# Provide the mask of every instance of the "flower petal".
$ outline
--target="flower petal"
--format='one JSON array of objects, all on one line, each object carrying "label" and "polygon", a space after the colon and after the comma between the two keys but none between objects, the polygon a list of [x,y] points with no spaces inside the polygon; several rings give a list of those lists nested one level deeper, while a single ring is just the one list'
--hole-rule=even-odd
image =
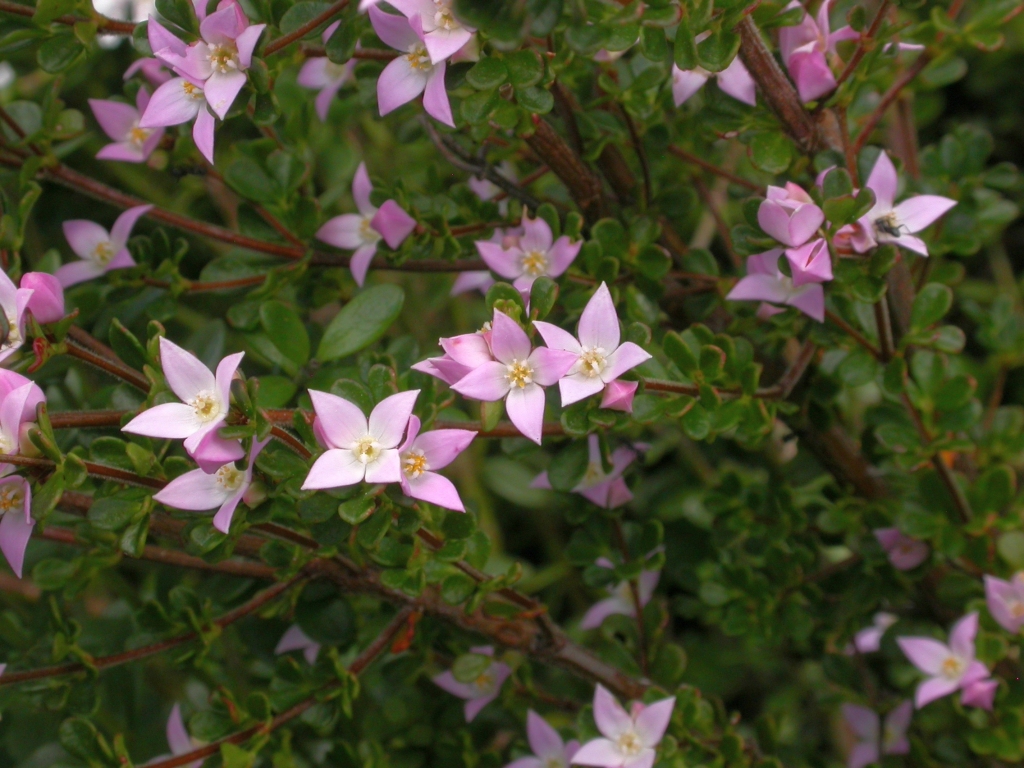
[{"label": "flower petal", "polygon": [[209,163],[214,164],[214,154],[215,130],[216,122],[211,112],[204,106],[197,114],[192,133],[194,142],[202,155]]},{"label": "flower petal", "polygon": [[935,677],[927,680],[921,683],[916,690],[915,695],[915,704],[918,709],[923,707],[932,701],[950,694],[958,688],[958,683],[941,677]]},{"label": "flower petal", "polygon": [[895,167],[885,151],[881,151],[868,178],[865,186],[873,191],[875,195],[875,209],[885,212],[892,209],[898,185],[898,177]]},{"label": "flower petal", "polygon": [[453,483],[447,478],[441,475],[430,471],[426,471],[416,478],[403,477],[403,488],[408,496],[459,512],[464,512],[465,509],[458,492]]},{"label": "flower petal", "polygon": [[377,250],[376,244],[360,246],[352,255],[349,263],[349,267],[357,286],[361,287],[364,285],[367,274]]},{"label": "flower petal", "polygon": [[248,487],[248,483],[238,489],[238,491],[225,501],[214,516],[212,522],[213,527],[217,530],[226,534],[230,532],[230,527],[234,514],[241,499]]},{"label": "flower petal", "polygon": [[510,385],[506,375],[507,369],[504,364],[492,361],[479,366],[451,385],[452,389],[465,397],[476,400],[491,402],[502,399],[509,391]]},{"label": "flower petal", "polygon": [[841,711],[844,720],[854,734],[862,741],[877,742],[880,734],[880,719],[874,710],[863,706],[847,703],[842,706]]},{"label": "flower petal", "polygon": [[420,40],[405,17],[386,13],[372,6],[368,14],[375,33],[383,42],[391,47],[404,52],[409,51],[411,47],[420,45]]},{"label": "flower petal", "polygon": [[397,249],[416,228],[416,220],[409,215],[395,200],[386,200],[372,217],[370,224],[371,228],[380,233],[390,248]]},{"label": "flower petal", "polygon": [[94,222],[86,220],[66,220],[62,225],[64,235],[72,249],[81,259],[93,259],[97,246],[110,242],[111,237],[107,230]]},{"label": "flower petal", "polygon": [[523,329],[514,321],[503,313],[496,310],[493,315],[492,325],[491,348],[494,356],[498,361],[509,364],[514,360],[524,361],[531,355],[531,344],[529,338]]},{"label": "flower petal", "polygon": [[82,260],[63,265],[57,269],[55,276],[64,288],[70,287],[76,284],[100,277],[105,274],[105,270],[93,261],[89,260]]},{"label": "flower petal", "polygon": [[950,649],[958,656],[968,659],[975,659],[975,646],[974,641],[978,630],[979,616],[977,612],[971,612],[960,619],[951,630],[949,638]]},{"label": "flower petal", "polygon": [[600,377],[604,383],[610,383],[626,372],[642,364],[648,360],[653,359],[651,355],[638,345],[631,342],[625,342],[606,358],[606,366]]},{"label": "flower petal", "polygon": [[673,64],[672,71],[672,91],[674,104],[677,108],[687,101],[703,87],[709,76],[704,70],[683,70]]},{"label": "flower petal", "polygon": [[232,70],[225,73],[216,72],[205,82],[204,91],[209,107],[217,116],[223,120],[238,94],[246,83],[247,77],[244,72]]},{"label": "flower petal", "polygon": [[400,454],[396,449],[392,448],[383,450],[376,461],[366,465],[365,480],[369,483],[399,483],[402,477]]},{"label": "flower petal", "polygon": [[568,332],[553,324],[542,321],[534,321],[533,325],[541,336],[545,343],[549,348],[571,352],[578,355],[582,352],[582,347],[579,341]]},{"label": "flower petal", "polygon": [[401,442],[417,399],[420,390],[409,390],[389,396],[376,405],[370,415],[368,423],[369,432],[384,448],[396,448]]},{"label": "flower petal", "polygon": [[335,449],[329,449],[318,458],[311,468],[302,486],[302,490],[313,489],[326,489],[337,488],[352,485],[363,481],[365,474],[366,465],[362,464],[351,450]]},{"label": "flower petal", "polygon": [[633,607],[617,597],[610,597],[596,603],[588,609],[580,623],[580,627],[587,630],[599,628],[606,617],[613,615],[634,615]]},{"label": "flower petal", "polygon": [[171,507],[184,510],[201,511],[216,509],[232,496],[233,492],[226,490],[216,474],[208,474],[200,468],[186,473],[174,479],[153,496],[154,500]]},{"label": "flower petal", "polygon": [[[439,27],[425,35],[424,42],[433,64],[437,65],[455,54],[472,40],[473,33],[460,25],[451,30]],[[435,12],[436,8],[430,12]]]},{"label": "flower petal", "polygon": [[423,452],[429,468],[435,470],[446,467],[460,454],[466,449],[476,436],[477,432],[468,430],[456,429],[438,429],[421,434],[413,443],[414,447]]},{"label": "flower petal", "polygon": [[139,126],[145,128],[155,128],[176,125],[187,122],[197,117],[203,105],[202,90],[184,78],[178,77],[168,81],[157,88],[139,122]]},{"label": "flower petal", "polygon": [[929,675],[938,675],[941,671],[943,663],[951,656],[950,648],[944,644],[931,638],[921,637],[897,637],[897,643],[908,659],[920,670]]},{"label": "flower petal", "polygon": [[619,346],[620,336],[620,330],[614,302],[606,284],[603,281],[588,302],[581,315],[578,327],[579,343],[584,346],[601,347],[609,354]]},{"label": "flower petal", "polygon": [[934,195],[919,195],[905,200],[897,205],[894,210],[900,223],[912,233],[920,232],[956,205],[957,201],[945,197]]},{"label": "flower petal", "polygon": [[88,102],[97,121],[104,132],[114,141],[122,141],[127,137],[139,118],[139,112],[131,105],[120,102],[108,100],[89,99]]},{"label": "flower petal", "polygon": [[623,759],[616,746],[611,740],[604,738],[597,738],[586,743],[576,752],[572,759],[574,764],[578,765],[595,766],[602,768],[618,768],[623,765]]},{"label": "flower petal", "polygon": [[333,246],[344,249],[355,249],[365,244],[361,231],[365,218],[358,214],[344,214],[332,218],[322,225],[316,234],[316,238]]},{"label": "flower petal", "polygon": [[168,744],[173,754],[184,754],[194,749],[193,744],[184,724],[179,705],[176,703],[173,707],[166,726],[166,736]]},{"label": "flower petal", "polygon": [[126,210],[115,220],[110,232],[110,241],[115,251],[119,250],[125,247],[133,229],[139,219],[153,209],[154,205],[143,205],[133,207]]},{"label": "flower petal", "polygon": [[548,758],[562,758],[565,745],[560,735],[546,720],[531,709],[527,715],[527,735],[529,744],[535,755],[543,759]]},{"label": "flower petal", "polygon": [[168,403],[155,406],[141,413],[123,427],[122,431],[143,436],[172,439],[188,438],[203,426],[199,421],[193,407],[180,403]]},{"label": "flower petal", "polygon": [[356,405],[345,399],[329,393],[315,390],[308,390],[314,409],[319,419],[322,432],[331,448],[349,448],[357,441],[368,433],[368,423],[366,417]]},{"label": "flower petal", "polygon": [[499,244],[486,241],[477,241],[475,245],[479,254],[489,268],[501,276],[510,279],[518,277],[522,274],[522,268],[520,262],[521,251],[517,249],[506,250]]},{"label": "flower petal", "polygon": [[422,71],[412,67],[405,56],[400,56],[389,63],[381,73],[377,83],[377,91],[379,112],[381,116],[385,116],[399,107],[413,100],[423,92],[427,83],[427,78]]},{"label": "flower petal", "polygon": [[[5,514],[0,521],[0,548],[16,576],[22,578],[24,558],[28,542],[31,536],[35,521],[27,522],[24,516],[20,514]],[[16,482],[24,482],[21,478],[17,478]],[[25,493],[31,493],[26,486]]]},{"label": "flower petal", "polygon": [[581,374],[575,374],[561,378],[558,382],[561,406],[565,407],[598,393],[604,388],[605,384],[599,377],[588,377]]},{"label": "flower petal", "polygon": [[576,258],[583,244],[583,240],[571,241],[568,237],[563,235],[553,244],[548,254],[547,276],[556,278],[565,272]]},{"label": "flower petal", "polygon": [[728,95],[741,102],[756,107],[756,87],[755,82],[740,57],[736,56],[728,67],[717,75],[716,81],[719,88]]},{"label": "flower petal", "polygon": [[172,342],[165,337],[161,337],[159,345],[163,372],[171,389],[180,400],[187,403],[203,393],[212,394],[217,393],[217,382],[214,375],[196,356]]},{"label": "flower petal", "polygon": [[663,737],[671,718],[676,701],[675,697],[670,697],[647,705],[635,718],[635,729],[643,744],[650,748],[656,747]]},{"label": "flower petal", "polygon": [[238,53],[239,63],[242,70],[247,70],[251,65],[253,53],[266,24],[257,24],[248,27],[238,35],[235,41]]},{"label": "flower petal", "polygon": [[541,445],[545,402],[544,389],[534,384],[523,388],[517,387],[512,388],[506,398],[506,411],[510,420],[523,435],[536,443]]},{"label": "flower petal", "polygon": [[[598,683],[595,689],[593,705],[593,713],[597,727],[603,736],[616,741],[619,736],[633,729],[633,721],[621,705],[610,692]],[[581,753],[588,748],[589,744],[581,748]],[[576,757],[579,763],[579,752]]]},{"label": "flower petal", "polygon": [[451,127],[455,127],[449,99],[447,93],[445,83],[446,62],[442,61],[435,64],[433,68],[428,74],[424,90],[423,107],[426,112],[440,122]]}]

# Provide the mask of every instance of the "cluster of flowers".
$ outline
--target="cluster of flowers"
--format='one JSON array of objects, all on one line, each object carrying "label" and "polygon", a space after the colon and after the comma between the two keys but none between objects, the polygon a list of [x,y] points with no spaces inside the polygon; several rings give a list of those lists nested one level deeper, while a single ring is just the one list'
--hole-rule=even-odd
[{"label": "cluster of flowers", "polygon": [[[757,314],[764,319],[784,310],[779,305],[794,307],[819,322],[825,318],[825,298],[823,284],[833,279],[832,253],[822,227],[827,225],[825,214],[804,189],[790,182],[783,187],[768,187],[766,199],[758,209],[758,222],[762,230],[780,243],[780,247],[747,257],[747,276],[739,280],[727,296],[730,300],[751,300],[763,302]],[[930,225],[956,204],[955,200],[935,195],[916,195],[896,205],[899,180],[895,167],[884,150],[879,155],[865,186],[874,193],[875,202],[869,211],[856,222],[839,228],[832,237],[832,246],[838,254],[866,253],[880,244],[890,243],[927,256],[927,245],[914,234]],[[778,263],[784,254],[788,263],[790,275],[785,274]],[[821,185],[830,169],[820,173],[817,182]]]}]

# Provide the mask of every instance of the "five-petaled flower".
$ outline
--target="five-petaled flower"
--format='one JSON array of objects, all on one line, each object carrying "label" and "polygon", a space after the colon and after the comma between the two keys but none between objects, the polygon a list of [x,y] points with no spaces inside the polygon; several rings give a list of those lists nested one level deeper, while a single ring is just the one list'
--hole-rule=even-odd
[{"label": "five-petaled flower", "polygon": [[420,420],[415,416],[410,416],[406,438],[399,450],[402,472],[400,485],[407,496],[460,512],[466,510],[452,481],[434,471],[448,466],[470,443],[477,436],[475,431],[456,429],[439,429],[420,434]]},{"label": "five-petaled flower", "polygon": [[505,247],[501,244],[490,241],[477,241],[475,245],[481,257],[491,270],[505,278],[513,280],[513,286],[526,294],[536,279],[542,276],[554,278],[563,274],[576,258],[582,246],[582,241],[573,242],[566,234],[554,240],[550,226],[542,217],[531,219],[524,209],[522,223],[523,233],[516,243]]},{"label": "five-petaled flower", "polygon": [[908,754],[910,750],[910,744],[906,734],[913,716],[913,705],[911,701],[905,700],[885,716],[884,725],[876,712],[866,707],[852,704],[844,704],[842,708],[843,719],[856,738],[856,742],[847,756],[847,768],[861,768],[880,761],[882,755]]},{"label": "five-petaled flower", "polygon": [[986,600],[989,611],[998,624],[1008,631],[1015,634],[1019,632],[1024,623],[1024,571],[1016,573],[1010,580],[1003,580],[990,575],[984,577]]},{"label": "five-petaled flower", "polygon": [[912,538],[904,534],[897,528],[889,528],[875,529],[873,533],[887,555],[891,564],[899,570],[910,570],[916,567],[926,560],[929,554],[929,548],[927,544]]},{"label": "five-petaled flower", "polygon": [[[474,681],[466,683],[458,681],[450,670],[433,677],[433,682],[449,693],[465,700],[464,716],[467,723],[472,722],[482,709],[499,695],[502,686],[511,673],[510,667],[502,662],[494,660],[490,662]],[[490,646],[471,647],[470,652],[478,655],[493,657],[494,649]]]},{"label": "five-petaled flower", "polygon": [[433,63],[426,46],[421,17],[415,15],[411,18],[386,13],[375,7],[370,7],[369,16],[374,29],[383,42],[403,53],[385,67],[378,80],[377,89],[379,113],[383,116],[414,99],[422,93],[424,110],[441,123],[454,127],[454,121],[445,85],[446,60]]},{"label": "five-petaled flower", "polygon": [[144,205],[126,209],[115,221],[109,232],[99,224],[88,220],[68,220],[63,223],[64,235],[72,249],[81,260],[60,266],[55,275],[62,286],[67,287],[102,276],[111,270],[137,266],[127,247],[127,242],[137,221],[152,209],[153,205]]},{"label": "five-petaled flower", "polygon": [[230,406],[230,384],[245,353],[236,353],[223,358],[216,368],[216,375],[192,354],[165,338],[160,337],[160,351],[163,373],[171,390],[182,402],[156,405],[142,412],[123,427],[123,431],[148,437],[184,439],[184,448],[206,473],[213,474],[229,462],[241,459],[244,454],[239,441],[229,441],[219,437],[216,431],[224,425]]},{"label": "five-petaled flower", "polygon": [[423,33],[422,40],[432,64],[437,64],[453,56],[470,41],[475,30],[462,24],[453,13],[451,0],[388,0],[389,4],[406,16],[414,26],[414,17],[418,17]]},{"label": "five-petaled flower", "polygon": [[573,764],[609,768],[652,768],[656,755],[656,749],[663,737],[669,723],[675,703],[675,697],[663,699],[648,705],[634,701],[629,714],[602,685],[598,684],[595,691],[593,707],[593,716],[602,737],[590,741],[583,745],[572,759]]},{"label": "five-petaled flower", "polygon": [[317,238],[338,248],[354,250],[349,265],[357,285],[362,286],[371,262],[376,253],[379,241],[383,238],[391,248],[398,248],[415,228],[416,222],[393,200],[386,200],[379,209],[372,205],[370,198],[373,189],[365,164],[360,163],[353,180],[352,192],[359,213],[336,216],[325,223],[316,234]]},{"label": "five-petaled flower", "polygon": [[468,398],[485,401],[505,400],[508,417],[522,434],[537,443],[541,444],[545,399],[544,388],[555,384],[577,362],[577,356],[570,352],[542,347],[533,349],[529,337],[519,325],[505,314],[495,310],[493,318],[490,345],[493,360],[483,362],[452,386],[455,391]]},{"label": "five-petaled flower", "polygon": [[356,405],[336,395],[310,389],[309,393],[316,414],[318,435],[326,444],[327,449],[312,466],[303,484],[302,489],[323,489],[343,487],[365,481],[369,483],[399,483],[403,477],[399,448],[420,390],[406,391],[387,397],[374,407],[368,419]]},{"label": "five-petaled flower", "polygon": [[[609,597],[596,603],[585,613],[580,625],[584,629],[594,629],[600,627],[607,616],[620,615],[637,617],[637,601],[633,591],[633,585],[628,581],[623,581],[614,587],[608,588]],[[643,570],[636,579],[637,595],[641,610],[651,600],[660,577],[660,571]],[[596,565],[602,568],[612,569],[615,564],[603,557],[596,560]]]},{"label": "five-petaled flower", "polygon": [[653,357],[633,342],[620,343],[620,329],[613,299],[607,285],[602,282],[582,312],[577,329],[578,339],[556,325],[536,320],[534,325],[549,348],[567,351],[577,356],[575,365],[558,381],[562,405],[567,406],[602,391],[624,373]]},{"label": "five-petaled flower", "polygon": [[140,88],[137,94],[135,107],[125,103],[111,100],[90,99],[89,103],[97,122],[113,143],[104,146],[96,155],[97,159],[139,163],[146,161],[158,145],[164,133],[163,128],[153,129],[139,127],[140,120],[150,101],[149,91],[145,88]]},{"label": "five-petaled flower", "polygon": [[[600,507],[611,509],[621,506],[632,500],[633,496],[622,476],[625,470],[636,458],[636,452],[630,448],[622,446],[613,451],[610,458],[612,467],[610,471],[605,472],[598,435],[591,433],[588,437],[588,463],[582,479],[571,491],[581,495]],[[538,475],[531,484],[531,488],[552,489],[547,471]]]},{"label": "five-petaled flower", "polygon": [[216,122],[213,114],[209,111],[203,87],[201,83],[182,77],[175,77],[157,88],[139,122],[140,128],[151,129],[177,125],[194,120],[192,136],[195,143],[200,152],[209,163],[214,164],[214,133]]},{"label": "five-petaled flower", "polygon": [[987,667],[975,658],[975,638],[978,628],[978,612],[972,612],[963,617],[955,624],[950,632],[948,645],[927,637],[898,637],[897,642],[903,652],[914,665],[929,677],[918,686],[915,695],[916,706],[920,708],[937,699],[961,689],[961,703],[989,709],[995,690],[994,681],[990,680]]},{"label": "five-petaled flower", "polygon": [[783,311],[775,305],[793,306],[819,322],[823,322],[825,313],[824,298],[824,289],[820,283],[806,283],[799,286],[795,285],[792,277],[786,275],[779,269],[778,262],[783,249],[774,249],[747,258],[747,275],[738,281],[726,298],[735,301],[753,300],[764,302],[758,313],[762,318]]},{"label": "five-petaled flower", "polygon": [[[331,103],[342,86],[353,79],[355,58],[343,64],[335,64],[327,56],[308,57],[297,75],[297,83],[301,86],[319,91],[315,101],[315,107],[317,114],[322,121],[326,121]],[[341,22],[337,21],[328,26],[322,34],[322,41],[326,44]]]},{"label": "five-petaled flower", "polygon": [[57,277],[48,273],[36,272],[28,272],[23,275],[20,284],[21,289],[32,290],[31,294],[26,305],[26,310],[40,323],[45,324],[60,321],[65,315],[65,303],[63,287]]},{"label": "five-petaled flower", "polygon": [[[829,17],[832,0],[824,0],[819,7],[816,19],[805,12],[800,23],[793,26],[782,27],[779,32],[780,54],[794,81],[801,99],[805,101],[815,100],[835,89],[836,81],[829,65],[828,56],[835,56],[837,44],[842,41],[859,39],[860,34],[848,25],[832,32]],[[785,9],[801,8],[800,3],[794,0]]]},{"label": "five-petaled flower", "polygon": [[505,766],[505,768],[568,768],[574,755],[579,748],[579,744],[577,740],[564,741],[560,735],[546,720],[531,709],[527,714],[527,736],[530,747],[533,751],[532,755],[519,758]]}]

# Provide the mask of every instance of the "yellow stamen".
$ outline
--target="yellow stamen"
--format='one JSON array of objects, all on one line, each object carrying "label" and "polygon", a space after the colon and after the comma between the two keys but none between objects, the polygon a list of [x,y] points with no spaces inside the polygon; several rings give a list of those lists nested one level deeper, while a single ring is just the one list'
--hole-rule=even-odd
[{"label": "yellow stamen", "polygon": [[512,387],[516,387],[523,389],[528,385],[532,383],[533,370],[526,361],[519,361],[514,359],[512,363],[507,366],[505,377]]}]

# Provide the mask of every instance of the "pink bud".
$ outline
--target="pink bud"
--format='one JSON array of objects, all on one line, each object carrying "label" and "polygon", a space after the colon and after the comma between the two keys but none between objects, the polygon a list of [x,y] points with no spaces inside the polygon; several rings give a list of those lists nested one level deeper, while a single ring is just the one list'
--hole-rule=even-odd
[{"label": "pink bud", "polygon": [[63,289],[57,278],[50,274],[39,272],[30,272],[23,275],[21,282],[21,288],[34,290],[27,304],[27,308],[39,323],[45,324],[60,321],[65,315],[65,306]]}]

